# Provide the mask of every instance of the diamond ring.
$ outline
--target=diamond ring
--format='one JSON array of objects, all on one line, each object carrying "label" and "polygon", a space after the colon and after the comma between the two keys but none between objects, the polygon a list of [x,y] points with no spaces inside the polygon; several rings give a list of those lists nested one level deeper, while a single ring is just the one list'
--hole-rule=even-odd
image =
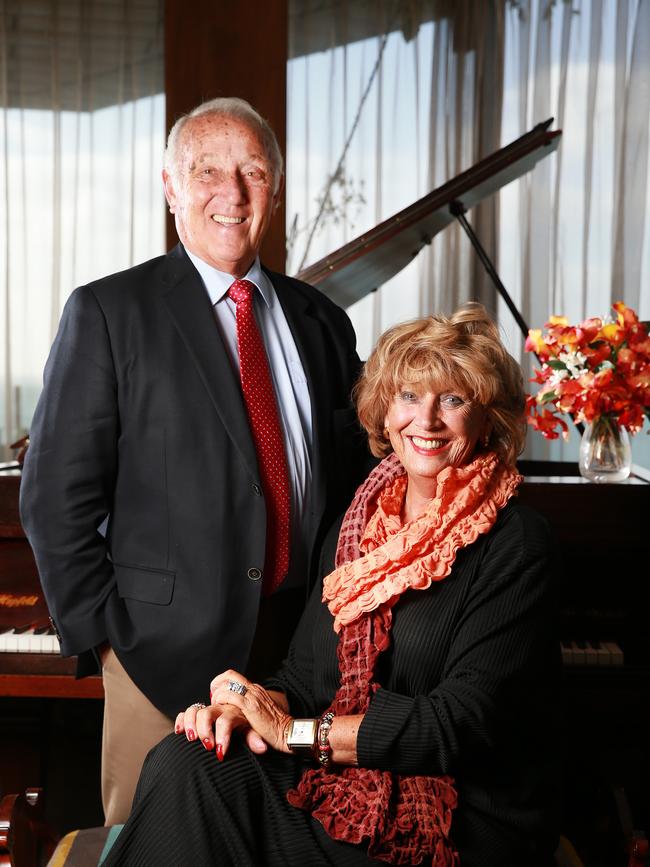
[{"label": "diamond ring", "polygon": [[237,693],[243,697],[247,692],[247,687],[243,684],[237,681],[229,681],[228,689],[233,692]]},{"label": "diamond ring", "polygon": [[202,709],[206,707],[206,705],[200,702],[196,702],[189,706],[198,709],[196,710]]}]

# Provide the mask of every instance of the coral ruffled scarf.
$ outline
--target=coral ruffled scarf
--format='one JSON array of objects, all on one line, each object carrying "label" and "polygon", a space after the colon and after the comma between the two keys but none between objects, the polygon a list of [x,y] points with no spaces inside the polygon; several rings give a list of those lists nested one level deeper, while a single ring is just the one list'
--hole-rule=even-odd
[{"label": "coral ruffled scarf", "polygon": [[[379,684],[373,679],[378,656],[389,646],[393,604],[406,589],[424,589],[449,575],[458,550],[470,544],[492,527],[499,511],[511,497],[522,478],[512,469],[503,467],[494,454],[482,455],[466,467],[447,467],[438,474],[436,494],[427,510],[417,519],[401,526],[400,514],[407,483],[404,469],[394,453],[383,460],[359,489],[344,518],[338,540],[335,570],[324,579],[323,597],[334,617],[334,629],[339,633],[338,658],[342,680],[330,708],[336,715],[365,714]],[[368,856],[393,864],[422,864],[425,860],[437,867],[454,867],[459,861],[449,836],[452,812],[458,800],[451,777],[409,776],[357,767],[306,769],[296,789],[286,795],[292,805],[310,811],[332,838],[356,844],[368,842]]]}]

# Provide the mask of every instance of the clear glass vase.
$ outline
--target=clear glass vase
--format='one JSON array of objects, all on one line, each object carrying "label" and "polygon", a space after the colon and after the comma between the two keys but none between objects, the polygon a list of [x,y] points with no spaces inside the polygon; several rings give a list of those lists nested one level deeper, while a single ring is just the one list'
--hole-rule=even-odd
[{"label": "clear glass vase", "polygon": [[591,481],[600,483],[619,482],[628,478],[631,470],[632,460],[630,438],[626,429],[620,426],[609,416],[603,415],[595,419],[591,424],[587,424],[581,439],[579,454],[579,469],[582,476]]}]

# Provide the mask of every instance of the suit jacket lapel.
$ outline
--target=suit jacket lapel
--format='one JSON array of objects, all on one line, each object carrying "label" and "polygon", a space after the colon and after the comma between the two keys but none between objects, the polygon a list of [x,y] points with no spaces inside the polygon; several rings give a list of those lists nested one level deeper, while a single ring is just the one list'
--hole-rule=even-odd
[{"label": "suit jacket lapel", "polygon": [[167,287],[162,295],[173,321],[198,369],[213,404],[224,426],[253,476],[257,478],[259,474],[255,448],[251,435],[239,383],[233,370],[215,320],[209,297],[198,274],[179,244],[167,257]]}]

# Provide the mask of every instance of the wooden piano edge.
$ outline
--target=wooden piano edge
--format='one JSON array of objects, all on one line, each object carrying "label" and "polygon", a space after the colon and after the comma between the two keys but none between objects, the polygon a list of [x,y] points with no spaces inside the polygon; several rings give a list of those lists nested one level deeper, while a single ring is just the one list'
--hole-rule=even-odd
[{"label": "wooden piano edge", "polygon": [[46,675],[0,674],[0,697],[65,698],[104,699],[102,678],[98,676],[93,676],[77,679],[68,675]]},{"label": "wooden piano edge", "polygon": [[6,794],[0,801],[0,867],[37,867],[51,858],[60,836],[45,821],[43,789],[39,788],[29,788],[20,794]]}]

